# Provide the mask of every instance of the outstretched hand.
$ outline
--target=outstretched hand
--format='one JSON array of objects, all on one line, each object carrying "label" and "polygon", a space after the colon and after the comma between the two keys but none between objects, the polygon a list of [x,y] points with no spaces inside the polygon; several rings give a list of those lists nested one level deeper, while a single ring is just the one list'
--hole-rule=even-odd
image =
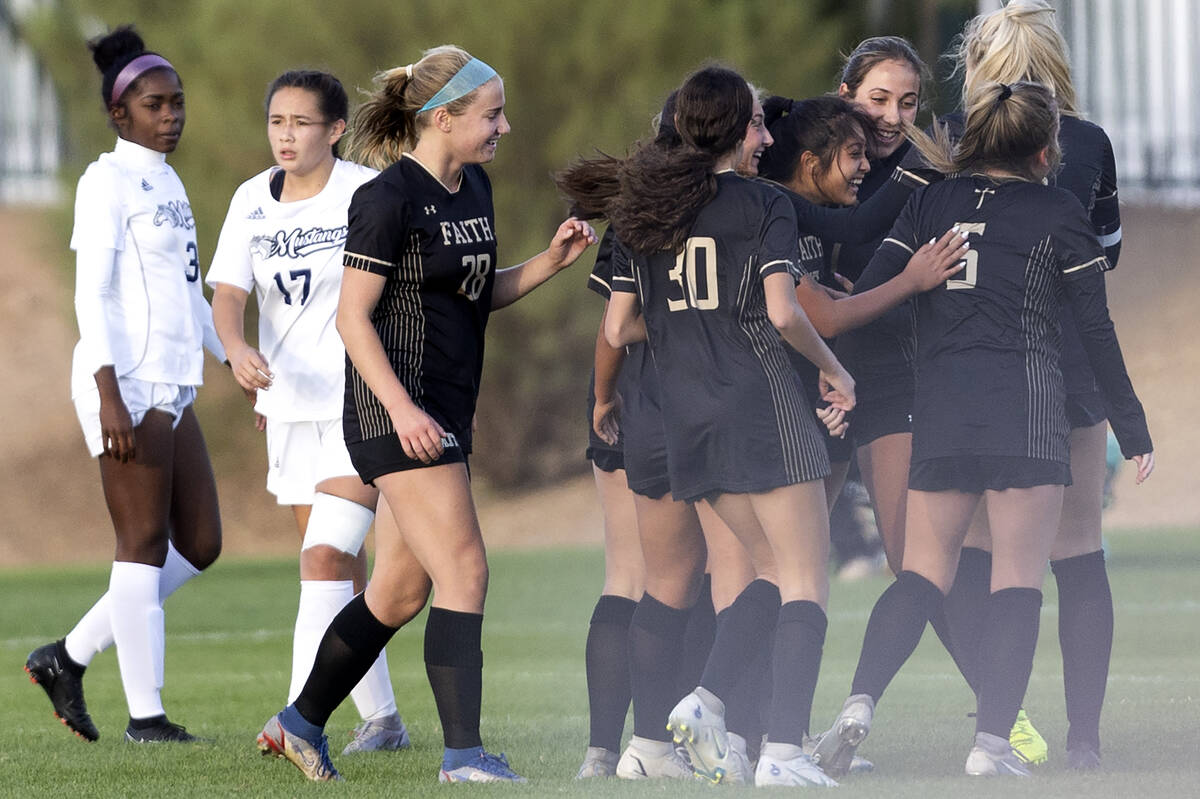
[{"label": "outstretched hand", "polygon": [[964,257],[969,249],[966,232],[959,232],[957,226],[946,232],[940,239],[932,240],[917,250],[909,260],[903,273],[912,283],[917,294],[928,291],[944,283],[965,267]]},{"label": "outstretched hand", "polygon": [[594,230],[590,224],[571,216],[559,226],[547,250],[558,270],[570,265],[591,245],[596,243],[598,239]]}]

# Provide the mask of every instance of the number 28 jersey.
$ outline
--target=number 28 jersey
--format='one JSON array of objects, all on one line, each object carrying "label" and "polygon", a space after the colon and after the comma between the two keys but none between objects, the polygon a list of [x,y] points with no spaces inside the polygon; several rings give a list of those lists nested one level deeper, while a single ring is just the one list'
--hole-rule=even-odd
[{"label": "number 28 jersey", "polygon": [[[412,155],[406,155],[356,192],[349,208],[349,229],[343,264],[386,278],[384,289],[371,319],[395,373],[414,402],[456,437],[464,452],[470,452],[471,427],[483,364],[485,330],[491,306],[495,278],[496,248],[491,183],[480,165],[465,165],[458,191],[451,192]],[[348,358],[343,423],[347,444],[395,433],[390,417]]]},{"label": "number 28 jersey", "polygon": [[811,409],[779,334],[768,319],[763,285],[764,277],[777,273],[791,274],[798,256],[796,214],[783,194],[763,183],[725,172],[717,174],[718,194],[699,214],[682,253],[633,256],[621,245],[614,249],[613,291],[638,292],[660,386],[672,494],[676,499],[689,501],[720,493],[750,493],[820,478],[829,473],[828,458]]}]

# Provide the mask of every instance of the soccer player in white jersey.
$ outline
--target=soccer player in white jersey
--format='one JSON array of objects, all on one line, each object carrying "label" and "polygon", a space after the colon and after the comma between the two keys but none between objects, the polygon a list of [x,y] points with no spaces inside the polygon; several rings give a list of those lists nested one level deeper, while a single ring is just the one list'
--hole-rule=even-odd
[{"label": "soccer player in white jersey", "polygon": [[[334,323],[342,275],[342,256],[347,230],[347,209],[353,192],[377,171],[336,157],[348,116],[348,97],[337,77],[321,71],[287,71],[272,82],[267,93],[267,133],[276,164],[242,184],[234,194],[207,280],[214,290],[214,321],[239,384],[253,397],[259,425],[266,427],[268,463],[267,487],[280,504],[291,505],[303,541],[300,559],[301,592],[294,636],[289,702],[299,694],[310,672],[319,642],[331,619],[366,583],[364,540],[374,518],[379,491],[357,477],[344,444],[341,419],[346,355]],[[396,705],[384,652],[350,694],[363,720],[344,752],[400,749],[410,744]],[[259,312],[258,349],[249,345],[244,338],[244,315],[250,291],[257,295]]]},{"label": "soccer player in white jersey", "polygon": [[182,183],[164,158],[177,147],[185,120],[183,88],[177,72],[164,57],[146,51],[141,37],[125,26],[88,44],[102,76],[102,96],[118,138],[115,148],[92,163],[78,183],[72,248],[77,256],[75,303],[80,331],[72,366],[72,395],[90,454],[98,460],[105,497],[117,538],[109,590],[64,639],[34,650],[25,664],[31,679],[45,689],[59,718],[82,738],[93,741],[100,735],[89,717],[82,693],[82,674],[93,656],[115,641],[130,717],[125,736],[131,742],[193,741],[195,737],[166,718],[160,695],[164,663],[163,599],[214,561],[220,552],[221,532],[215,483],[204,440],[191,404],[202,381],[203,347],[225,360],[201,286],[193,216]]}]

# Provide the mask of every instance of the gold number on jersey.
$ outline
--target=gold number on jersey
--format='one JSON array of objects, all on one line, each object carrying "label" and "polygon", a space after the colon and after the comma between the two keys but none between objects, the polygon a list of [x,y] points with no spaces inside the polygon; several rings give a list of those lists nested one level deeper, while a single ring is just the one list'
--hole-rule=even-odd
[{"label": "gold number on jersey", "polygon": [[462,259],[462,266],[468,270],[468,274],[460,286],[459,292],[473,302],[478,300],[486,283],[486,279],[491,267],[490,255],[486,253],[476,255],[465,255]]},{"label": "gold number on jersey", "polygon": [[[687,240],[685,247],[677,256],[674,268],[668,272],[669,279],[678,287],[680,296],[676,298],[668,297],[668,310],[673,311],[683,310],[689,307],[700,310],[715,310],[719,304],[719,295],[717,279],[716,254],[717,250],[715,240],[710,237],[694,237]],[[703,288],[699,284],[698,273],[703,269]],[[698,261],[702,261],[702,265],[698,265]]]},{"label": "gold number on jersey", "polygon": [[[972,247],[964,256],[965,266],[960,279],[949,279],[946,284],[947,289],[970,289],[975,287],[977,283],[978,259],[978,251]],[[982,235],[985,231],[986,223],[980,222],[969,223],[960,221],[957,225],[960,231],[968,235],[968,241],[971,234]]]}]

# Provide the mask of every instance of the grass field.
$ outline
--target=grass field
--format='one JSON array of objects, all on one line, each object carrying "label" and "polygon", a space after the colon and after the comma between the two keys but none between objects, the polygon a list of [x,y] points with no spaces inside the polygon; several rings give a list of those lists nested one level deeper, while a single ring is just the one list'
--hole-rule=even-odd
[{"label": "grass field", "polygon": [[[289,764],[258,757],[253,736],[280,706],[287,688],[291,631],[298,589],[294,562],[221,562],[167,603],[167,685],[164,696],[171,717],[212,742],[191,746],[137,747],[121,743],[126,711],[113,653],[98,655],[86,675],[87,698],[102,739],[93,745],[77,740],[52,718],[44,693],[28,682],[20,668],[29,650],[65,632],[107,585],[106,568],[0,571],[0,657],[5,675],[0,743],[0,796],[339,796],[422,795],[455,791],[544,796],[587,793],[596,796],[697,796],[751,789],[674,783],[574,782],[587,734],[582,642],[603,572],[599,551],[495,553],[484,643],[486,658],[483,733],[489,748],[506,751],[517,770],[531,779],[528,786],[439,787],[440,732],[421,660],[421,619],[400,632],[388,648],[393,680],[415,747],[399,754],[338,756],[356,719],[349,702],[334,715],[329,727],[335,762],[348,782],[337,786],[308,784]],[[1036,781],[1016,795],[1036,797],[1200,796],[1200,538],[1194,529],[1110,535],[1110,570],[1117,607],[1116,639],[1104,725],[1104,770],[1081,776],[1063,769],[1064,717],[1053,578],[1047,580],[1041,639],[1025,707],[1051,744],[1051,762],[1036,770]],[[1010,781],[971,781],[960,775],[973,729],[971,696],[931,632],[881,702],[875,732],[861,751],[877,763],[876,774],[845,780],[838,796],[938,797],[1015,795]],[[829,633],[813,718],[814,728],[829,724],[848,688],[869,609],[887,581],[833,585]]]}]

